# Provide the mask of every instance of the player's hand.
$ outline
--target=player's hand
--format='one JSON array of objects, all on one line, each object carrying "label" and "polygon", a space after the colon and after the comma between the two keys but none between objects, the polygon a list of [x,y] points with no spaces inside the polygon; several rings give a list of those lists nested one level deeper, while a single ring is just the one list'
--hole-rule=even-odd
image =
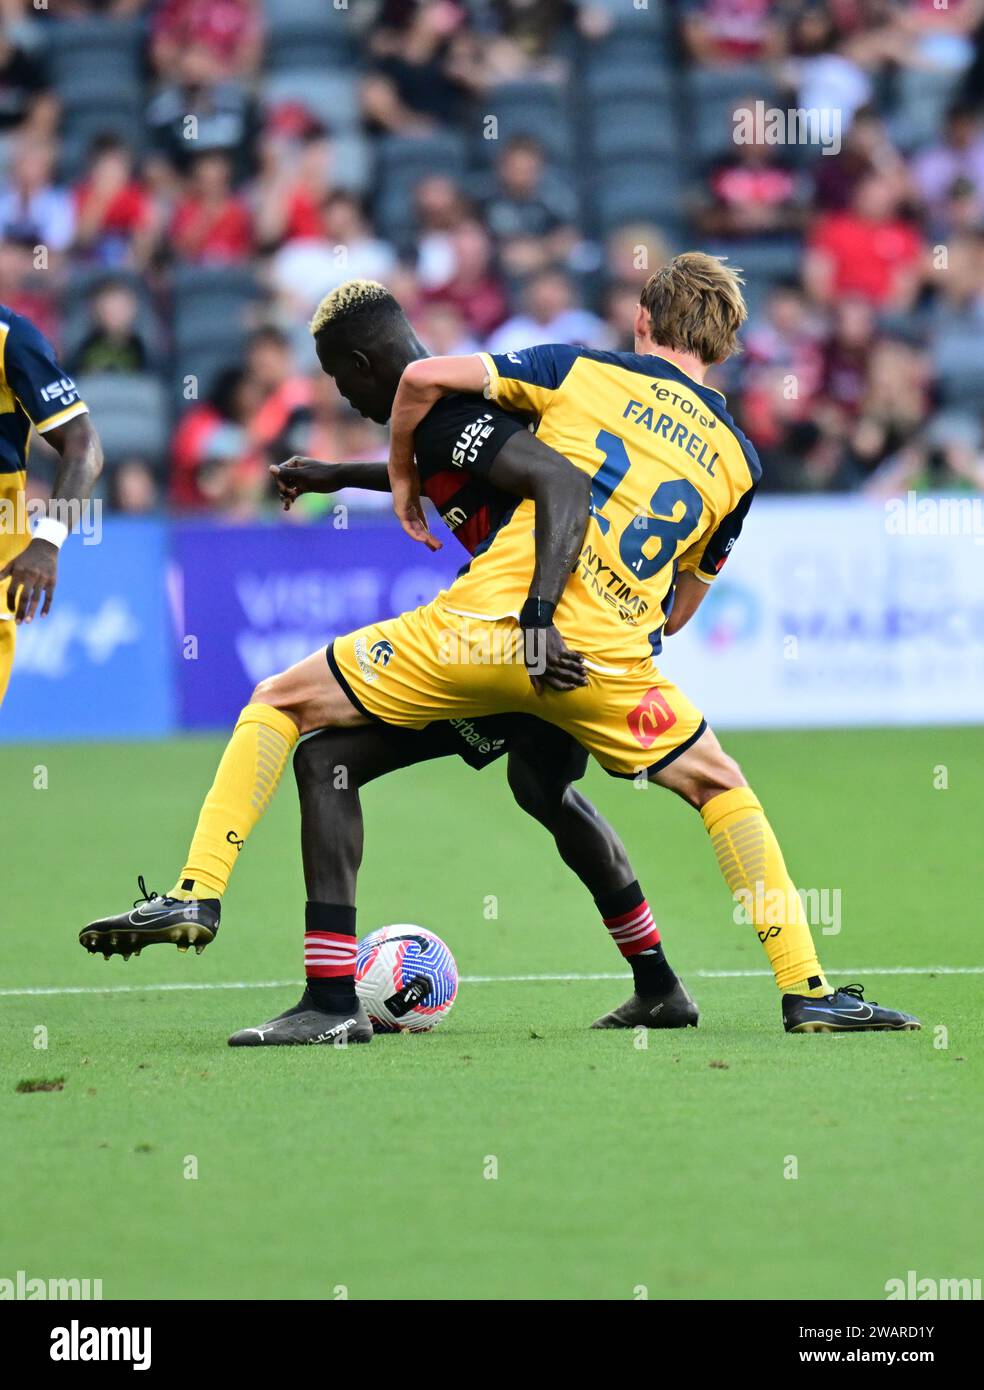
[{"label": "player's hand", "polygon": [[40,616],[45,617],[50,610],[57,580],[58,548],[46,540],[34,539],[20,554],[0,569],[0,583],[9,578],[10,584],[6,596],[7,609],[15,616],[16,623],[32,622],[43,597]]},{"label": "player's hand", "polygon": [[419,477],[414,466],[412,477],[408,478],[401,475],[394,479],[391,469],[390,476],[394,511],[403,529],[413,540],[423,543],[433,552],[442,549],[442,543],[431,534],[420,496],[419,485]]},{"label": "player's hand", "polygon": [[270,466],[270,472],[274,479],[285,511],[289,510],[293,502],[303,493],[327,493],[337,490],[340,485],[338,479],[340,465],[326,463],[300,456],[293,456],[285,462]]},{"label": "player's hand", "polygon": [[539,696],[546,689],[564,692],[586,686],[588,682],[587,672],[582,655],[569,649],[557,628],[552,623],[549,627],[528,628],[523,630],[524,644],[524,659],[534,689]]}]

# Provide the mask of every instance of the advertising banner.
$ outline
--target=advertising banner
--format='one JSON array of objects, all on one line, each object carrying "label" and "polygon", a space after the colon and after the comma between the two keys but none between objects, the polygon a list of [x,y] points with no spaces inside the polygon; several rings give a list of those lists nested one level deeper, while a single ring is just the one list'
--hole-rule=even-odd
[{"label": "advertising banner", "polygon": [[867,725],[913,723],[980,722],[984,717],[984,504],[980,498],[912,498],[883,503],[856,499],[757,499],[733,553],[691,624],[664,644],[660,668],[691,695],[714,725],[722,727]]},{"label": "advertising banner", "polygon": [[184,728],[223,728],[233,721],[258,681],[287,667],[344,632],[427,602],[450,581],[466,557],[452,539],[434,556],[405,536],[396,524],[386,520],[337,529],[329,522],[314,527],[181,525],[173,528],[171,589],[179,636],[177,670],[179,719]]},{"label": "advertising banner", "polygon": [[164,584],[167,530],[163,521],[106,518],[97,544],[85,544],[78,535],[68,539],[60,555],[58,584],[49,616],[20,626],[11,683],[0,713],[0,739],[151,736],[169,733],[174,723],[171,628],[168,619]]}]

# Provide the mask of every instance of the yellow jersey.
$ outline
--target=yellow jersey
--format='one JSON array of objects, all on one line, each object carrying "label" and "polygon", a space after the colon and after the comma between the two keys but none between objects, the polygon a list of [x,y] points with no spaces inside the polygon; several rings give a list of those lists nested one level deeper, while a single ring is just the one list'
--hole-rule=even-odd
[{"label": "yellow jersey", "polygon": [[[762,472],[756,451],[729,415],[723,394],[692,379],[668,359],[655,355],[599,351],[549,344],[502,355],[481,354],[489,379],[486,395],[501,405],[533,416],[537,436],[592,478],[591,510],[583,546],[554,618],[566,641],[603,669],[616,669],[658,653],[679,569],[711,583],[732,549]],[[528,592],[534,566],[534,503],[525,499],[490,537],[441,600],[451,612],[490,621],[518,614]]]}]

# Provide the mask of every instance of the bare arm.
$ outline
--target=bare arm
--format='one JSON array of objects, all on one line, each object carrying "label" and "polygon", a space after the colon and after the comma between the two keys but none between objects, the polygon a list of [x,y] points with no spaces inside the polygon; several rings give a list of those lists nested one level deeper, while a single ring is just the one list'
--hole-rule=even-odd
[{"label": "bare arm", "polygon": [[[98,437],[87,413],[45,433],[45,438],[61,456],[48,509],[48,518],[70,530],[80,519],[81,509],[102,469],[103,457]],[[36,536],[19,555],[0,570],[0,580],[10,578],[6,604],[18,623],[32,621],[42,599],[41,617],[46,616],[50,609],[57,581],[58,544]]]},{"label": "bare arm", "polygon": [[545,686],[562,692],[588,684],[581,654],[569,650],[553,622],[556,608],[581,549],[588,520],[590,501],[590,479],[560,454],[526,431],[512,435],[496,456],[489,471],[489,482],[503,490],[535,501],[535,564],[528,596],[519,617],[524,632],[526,665],[538,694]]},{"label": "bare arm", "polygon": [[347,487],[353,487],[376,492],[390,492],[388,468],[385,462],[359,462],[329,463],[294,455],[284,463],[270,466],[270,471],[275,480],[279,495],[284,504],[284,510],[288,510],[299,495],[306,493],[333,493]]},{"label": "bare arm", "polygon": [[686,571],[678,573],[674,588],[674,599],[670,615],[662,629],[665,636],[671,636],[680,631],[692,618],[711,587],[691,573]]}]

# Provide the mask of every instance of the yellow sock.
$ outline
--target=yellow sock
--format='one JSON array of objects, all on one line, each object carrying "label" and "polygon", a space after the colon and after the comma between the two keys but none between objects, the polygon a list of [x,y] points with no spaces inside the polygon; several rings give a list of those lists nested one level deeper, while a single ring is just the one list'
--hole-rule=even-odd
[{"label": "yellow sock", "polygon": [[268,807],[299,734],[293,720],[272,706],[256,703],[244,707],[218,767],[214,782],[203,804],[186,863],[171,896],[181,899],[221,897],[226,888],[236,859],[248,835]]},{"label": "yellow sock", "polygon": [[780,991],[815,996],[831,992],[821,970],[802,903],[787,872],[780,847],[757,798],[749,788],[736,788],[713,797],[700,811],[728,887],[749,916],[768,955]]}]

